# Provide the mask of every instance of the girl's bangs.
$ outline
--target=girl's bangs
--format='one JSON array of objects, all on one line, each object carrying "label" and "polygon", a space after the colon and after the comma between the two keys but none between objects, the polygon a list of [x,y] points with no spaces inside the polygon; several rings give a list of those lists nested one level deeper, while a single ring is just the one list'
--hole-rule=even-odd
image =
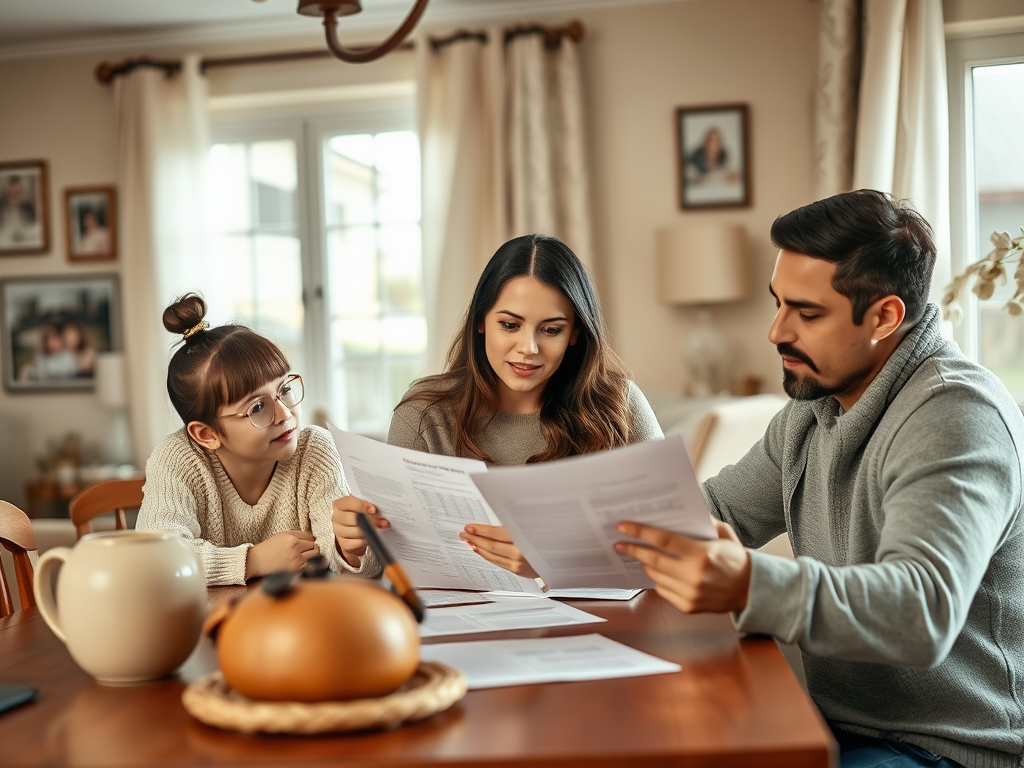
[{"label": "girl's bangs", "polygon": [[246,330],[234,334],[224,340],[208,371],[210,378],[221,382],[220,391],[225,400],[218,407],[239,401],[267,384],[286,375],[290,370],[289,362],[278,347],[273,342],[254,332]]}]

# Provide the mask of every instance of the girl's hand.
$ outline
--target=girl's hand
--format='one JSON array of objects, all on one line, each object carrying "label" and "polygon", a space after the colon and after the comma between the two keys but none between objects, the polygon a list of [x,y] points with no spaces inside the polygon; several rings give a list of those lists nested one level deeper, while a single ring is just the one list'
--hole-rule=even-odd
[{"label": "girl's hand", "polygon": [[534,578],[539,576],[525,559],[519,549],[515,546],[504,527],[472,524],[466,526],[459,538],[468,543],[473,551],[485,559],[520,576]]},{"label": "girl's hand", "polygon": [[333,505],[332,523],[338,551],[352,567],[359,568],[368,544],[358,526],[357,515],[362,514],[375,516],[374,525],[379,531],[388,528],[390,524],[388,520],[379,515],[375,506],[357,497],[350,495],[334,500]]},{"label": "girl's hand", "polygon": [[247,553],[245,578],[248,579],[279,571],[300,572],[310,559],[320,553],[312,533],[298,530],[290,530],[281,532],[250,548]]}]

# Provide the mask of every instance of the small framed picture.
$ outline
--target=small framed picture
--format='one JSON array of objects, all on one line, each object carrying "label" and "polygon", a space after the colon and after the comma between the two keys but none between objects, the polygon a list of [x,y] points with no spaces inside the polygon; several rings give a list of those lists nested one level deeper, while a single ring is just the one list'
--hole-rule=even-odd
[{"label": "small framed picture", "polygon": [[120,315],[117,275],[90,274],[79,276],[5,278],[0,281],[0,351],[5,389],[13,393],[90,390],[94,388],[96,353],[120,350]]},{"label": "small framed picture", "polygon": [[700,209],[750,206],[751,198],[748,111],[746,104],[678,108],[676,117],[680,207],[684,209]]},{"label": "small framed picture", "polygon": [[49,227],[47,164],[43,160],[0,163],[0,256],[17,255],[33,255],[47,253],[50,247]]},{"label": "small framed picture", "polygon": [[112,186],[68,188],[64,190],[65,228],[67,236],[67,256],[70,261],[110,260],[117,258],[116,215],[116,189]]}]

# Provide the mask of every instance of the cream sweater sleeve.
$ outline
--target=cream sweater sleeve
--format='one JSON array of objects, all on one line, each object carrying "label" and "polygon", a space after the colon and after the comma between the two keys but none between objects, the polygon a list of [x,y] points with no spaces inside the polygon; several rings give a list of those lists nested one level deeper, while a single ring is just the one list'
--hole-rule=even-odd
[{"label": "cream sweater sleeve", "polygon": [[136,524],[137,529],[174,530],[194,546],[209,585],[244,584],[247,553],[251,543],[228,547],[217,545],[224,542],[224,508],[213,473],[201,454],[190,445],[182,429],[166,438],[157,448],[147,463],[143,502]]}]

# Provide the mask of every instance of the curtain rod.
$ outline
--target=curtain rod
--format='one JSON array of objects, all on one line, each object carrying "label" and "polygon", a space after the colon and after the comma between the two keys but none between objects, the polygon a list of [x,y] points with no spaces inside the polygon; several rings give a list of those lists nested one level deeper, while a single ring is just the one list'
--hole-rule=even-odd
[{"label": "curtain rod", "polygon": [[[227,57],[206,57],[200,61],[200,70],[203,74],[209,69],[213,68],[287,62],[331,57],[330,50],[323,48]],[[96,67],[95,76],[100,83],[109,84],[117,77],[141,67],[148,67],[162,70],[167,77],[173,77],[181,70],[181,61],[153,59],[146,56],[117,62],[102,62]],[[558,47],[563,37],[568,37],[578,43],[584,36],[585,31],[582,23],[576,19],[561,27],[546,27],[534,24],[513,27],[505,30],[503,40],[506,44],[517,37],[532,34],[544,35],[546,47]],[[485,31],[458,30],[448,36],[428,38],[432,51],[436,52],[446,46],[459,41],[470,39],[486,43],[489,37]],[[413,41],[406,41],[395,50],[413,50]]]}]

